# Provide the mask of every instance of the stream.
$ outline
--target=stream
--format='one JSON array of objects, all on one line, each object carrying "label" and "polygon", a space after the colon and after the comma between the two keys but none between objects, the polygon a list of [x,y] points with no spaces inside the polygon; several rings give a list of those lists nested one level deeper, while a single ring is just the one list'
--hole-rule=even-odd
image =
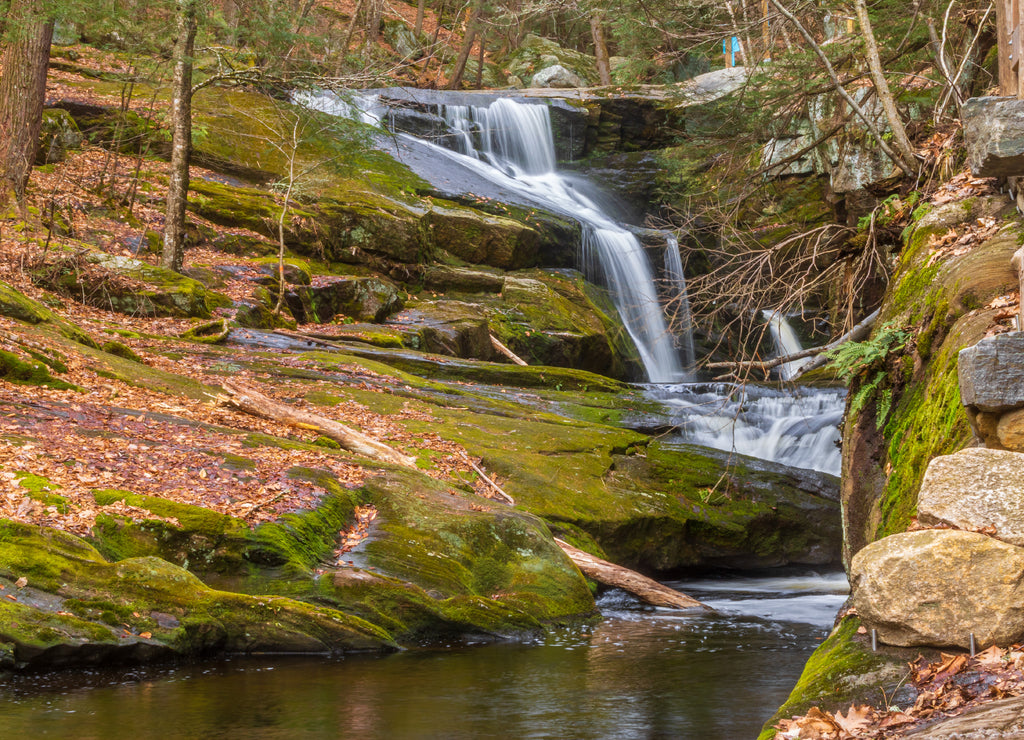
[{"label": "stream", "polygon": [[177,668],[12,677],[6,680],[0,718],[5,738],[137,738],[533,738],[596,739],[672,738],[737,740],[756,737],[761,726],[788,695],[809,654],[830,629],[835,612],[845,598],[845,575],[789,571],[671,583],[719,610],[709,615],[641,607],[622,592],[609,592],[598,602],[604,619],[591,629],[563,630],[537,641],[458,645],[404,652],[385,657],[358,656],[341,659],[284,659],[238,658]]}]

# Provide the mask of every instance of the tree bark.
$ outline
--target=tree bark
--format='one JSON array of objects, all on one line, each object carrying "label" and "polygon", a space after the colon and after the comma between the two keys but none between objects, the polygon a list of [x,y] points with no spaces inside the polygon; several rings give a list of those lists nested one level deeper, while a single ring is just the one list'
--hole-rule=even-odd
[{"label": "tree bark", "polygon": [[417,38],[422,34],[425,11],[426,0],[418,0],[417,7],[417,12],[415,20],[414,31]]},{"label": "tree bark", "polygon": [[868,13],[865,0],[855,0],[855,6],[864,41],[868,66],[879,100],[883,107],[886,118],[893,133],[896,146],[904,160],[908,163],[915,161],[914,151],[896,107],[892,93],[885,78],[878,48]]},{"label": "tree bark", "polygon": [[583,574],[600,583],[622,589],[636,596],[646,603],[656,606],[684,609],[700,608],[710,610],[708,606],[637,572],[595,557],[556,538],[555,541]]},{"label": "tree bark", "polygon": [[20,202],[23,198],[37,150],[42,119],[49,54],[53,30],[53,20],[41,14],[36,9],[34,0],[12,0],[8,10],[0,72],[0,205],[5,204],[13,194]]},{"label": "tree bark", "polygon": [[602,11],[595,11],[590,18],[591,33],[594,45],[596,65],[601,85],[607,86],[612,84],[609,55],[604,30],[604,19]]},{"label": "tree bark", "polygon": [[172,87],[172,108],[171,112],[172,146],[170,176],[167,195],[162,257],[162,266],[177,272],[181,271],[184,259],[185,222],[192,137],[192,79],[194,44],[198,25],[197,0],[178,0],[177,33],[173,54],[174,68]]},{"label": "tree bark", "polygon": [[458,89],[461,83],[467,62],[471,53],[474,41],[476,37],[481,13],[481,5],[479,1],[474,7],[466,26],[464,42],[451,76],[446,88],[451,90]]},{"label": "tree bark", "polygon": [[272,399],[256,391],[227,381],[222,386],[227,395],[223,400],[228,404],[248,414],[289,424],[301,428],[314,429],[336,441],[346,450],[362,456],[410,468],[416,469],[415,461],[387,445],[340,423],[313,413],[297,409]]}]

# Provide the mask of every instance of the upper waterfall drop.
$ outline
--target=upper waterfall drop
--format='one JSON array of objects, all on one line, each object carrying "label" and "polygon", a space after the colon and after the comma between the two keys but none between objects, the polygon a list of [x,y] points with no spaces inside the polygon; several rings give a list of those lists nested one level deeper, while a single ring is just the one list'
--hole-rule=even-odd
[{"label": "upper waterfall drop", "polygon": [[[464,105],[439,105],[434,109],[445,121],[448,131],[444,138],[452,148],[446,148],[425,139],[399,133],[398,138],[405,141],[414,140],[421,146],[453,160],[482,178],[547,210],[575,220],[584,226],[579,265],[590,280],[605,282],[625,327],[636,346],[649,383],[678,383],[693,380],[684,365],[665,316],[650,261],[636,236],[619,224],[557,171],[554,139],[549,111],[546,105],[519,103],[509,98],[499,98],[486,106]],[[387,122],[387,114],[377,116],[382,122]]]},{"label": "upper waterfall drop", "polygon": [[[780,311],[763,310],[762,315],[765,319],[769,328],[778,357],[785,357],[796,354],[802,351],[803,347],[794,328]],[[778,367],[778,375],[783,380],[791,380],[811,358],[805,358],[784,363]]]}]

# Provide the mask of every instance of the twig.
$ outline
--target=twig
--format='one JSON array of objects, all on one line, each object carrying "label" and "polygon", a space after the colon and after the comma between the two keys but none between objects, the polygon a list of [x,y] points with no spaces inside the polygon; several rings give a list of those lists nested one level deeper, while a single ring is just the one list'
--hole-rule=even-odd
[{"label": "twig", "polygon": [[482,469],[478,466],[463,452],[462,456],[465,460],[484,481],[488,484],[498,493],[504,498],[509,505],[515,505],[514,499],[508,494],[490,478],[486,474]]}]

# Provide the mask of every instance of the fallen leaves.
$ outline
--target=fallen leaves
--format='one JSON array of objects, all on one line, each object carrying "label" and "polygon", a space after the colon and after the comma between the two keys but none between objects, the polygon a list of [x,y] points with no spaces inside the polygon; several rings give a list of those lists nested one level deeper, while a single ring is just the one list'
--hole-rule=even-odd
[{"label": "fallen leaves", "polygon": [[908,665],[909,671],[904,683],[914,692],[913,704],[908,707],[889,706],[877,708],[866,705],[851,705],[845,714],[839,710],[833,714],[815,706],[804,715],[783,720],[776,725],[776,738],[790,740],[848,740],[854,738],[886,739],[899,737],[924,722],[955,715],[986,701],[1024,694],[1024,646],[1014,645],[1006,649],[992,646],[972,657],[962,653],[942,653],[936,662],[920,657]]},{"label": "fallen leaves", "polygon": [[931,255],[927,264],[930,266],[941,260],[964,255],[986,240],[992,237],[999,229],[996,219],[988,217],[982,217],[960,230],[950,228],[943,235],[934,234],[930,237],[927,244]]}]

